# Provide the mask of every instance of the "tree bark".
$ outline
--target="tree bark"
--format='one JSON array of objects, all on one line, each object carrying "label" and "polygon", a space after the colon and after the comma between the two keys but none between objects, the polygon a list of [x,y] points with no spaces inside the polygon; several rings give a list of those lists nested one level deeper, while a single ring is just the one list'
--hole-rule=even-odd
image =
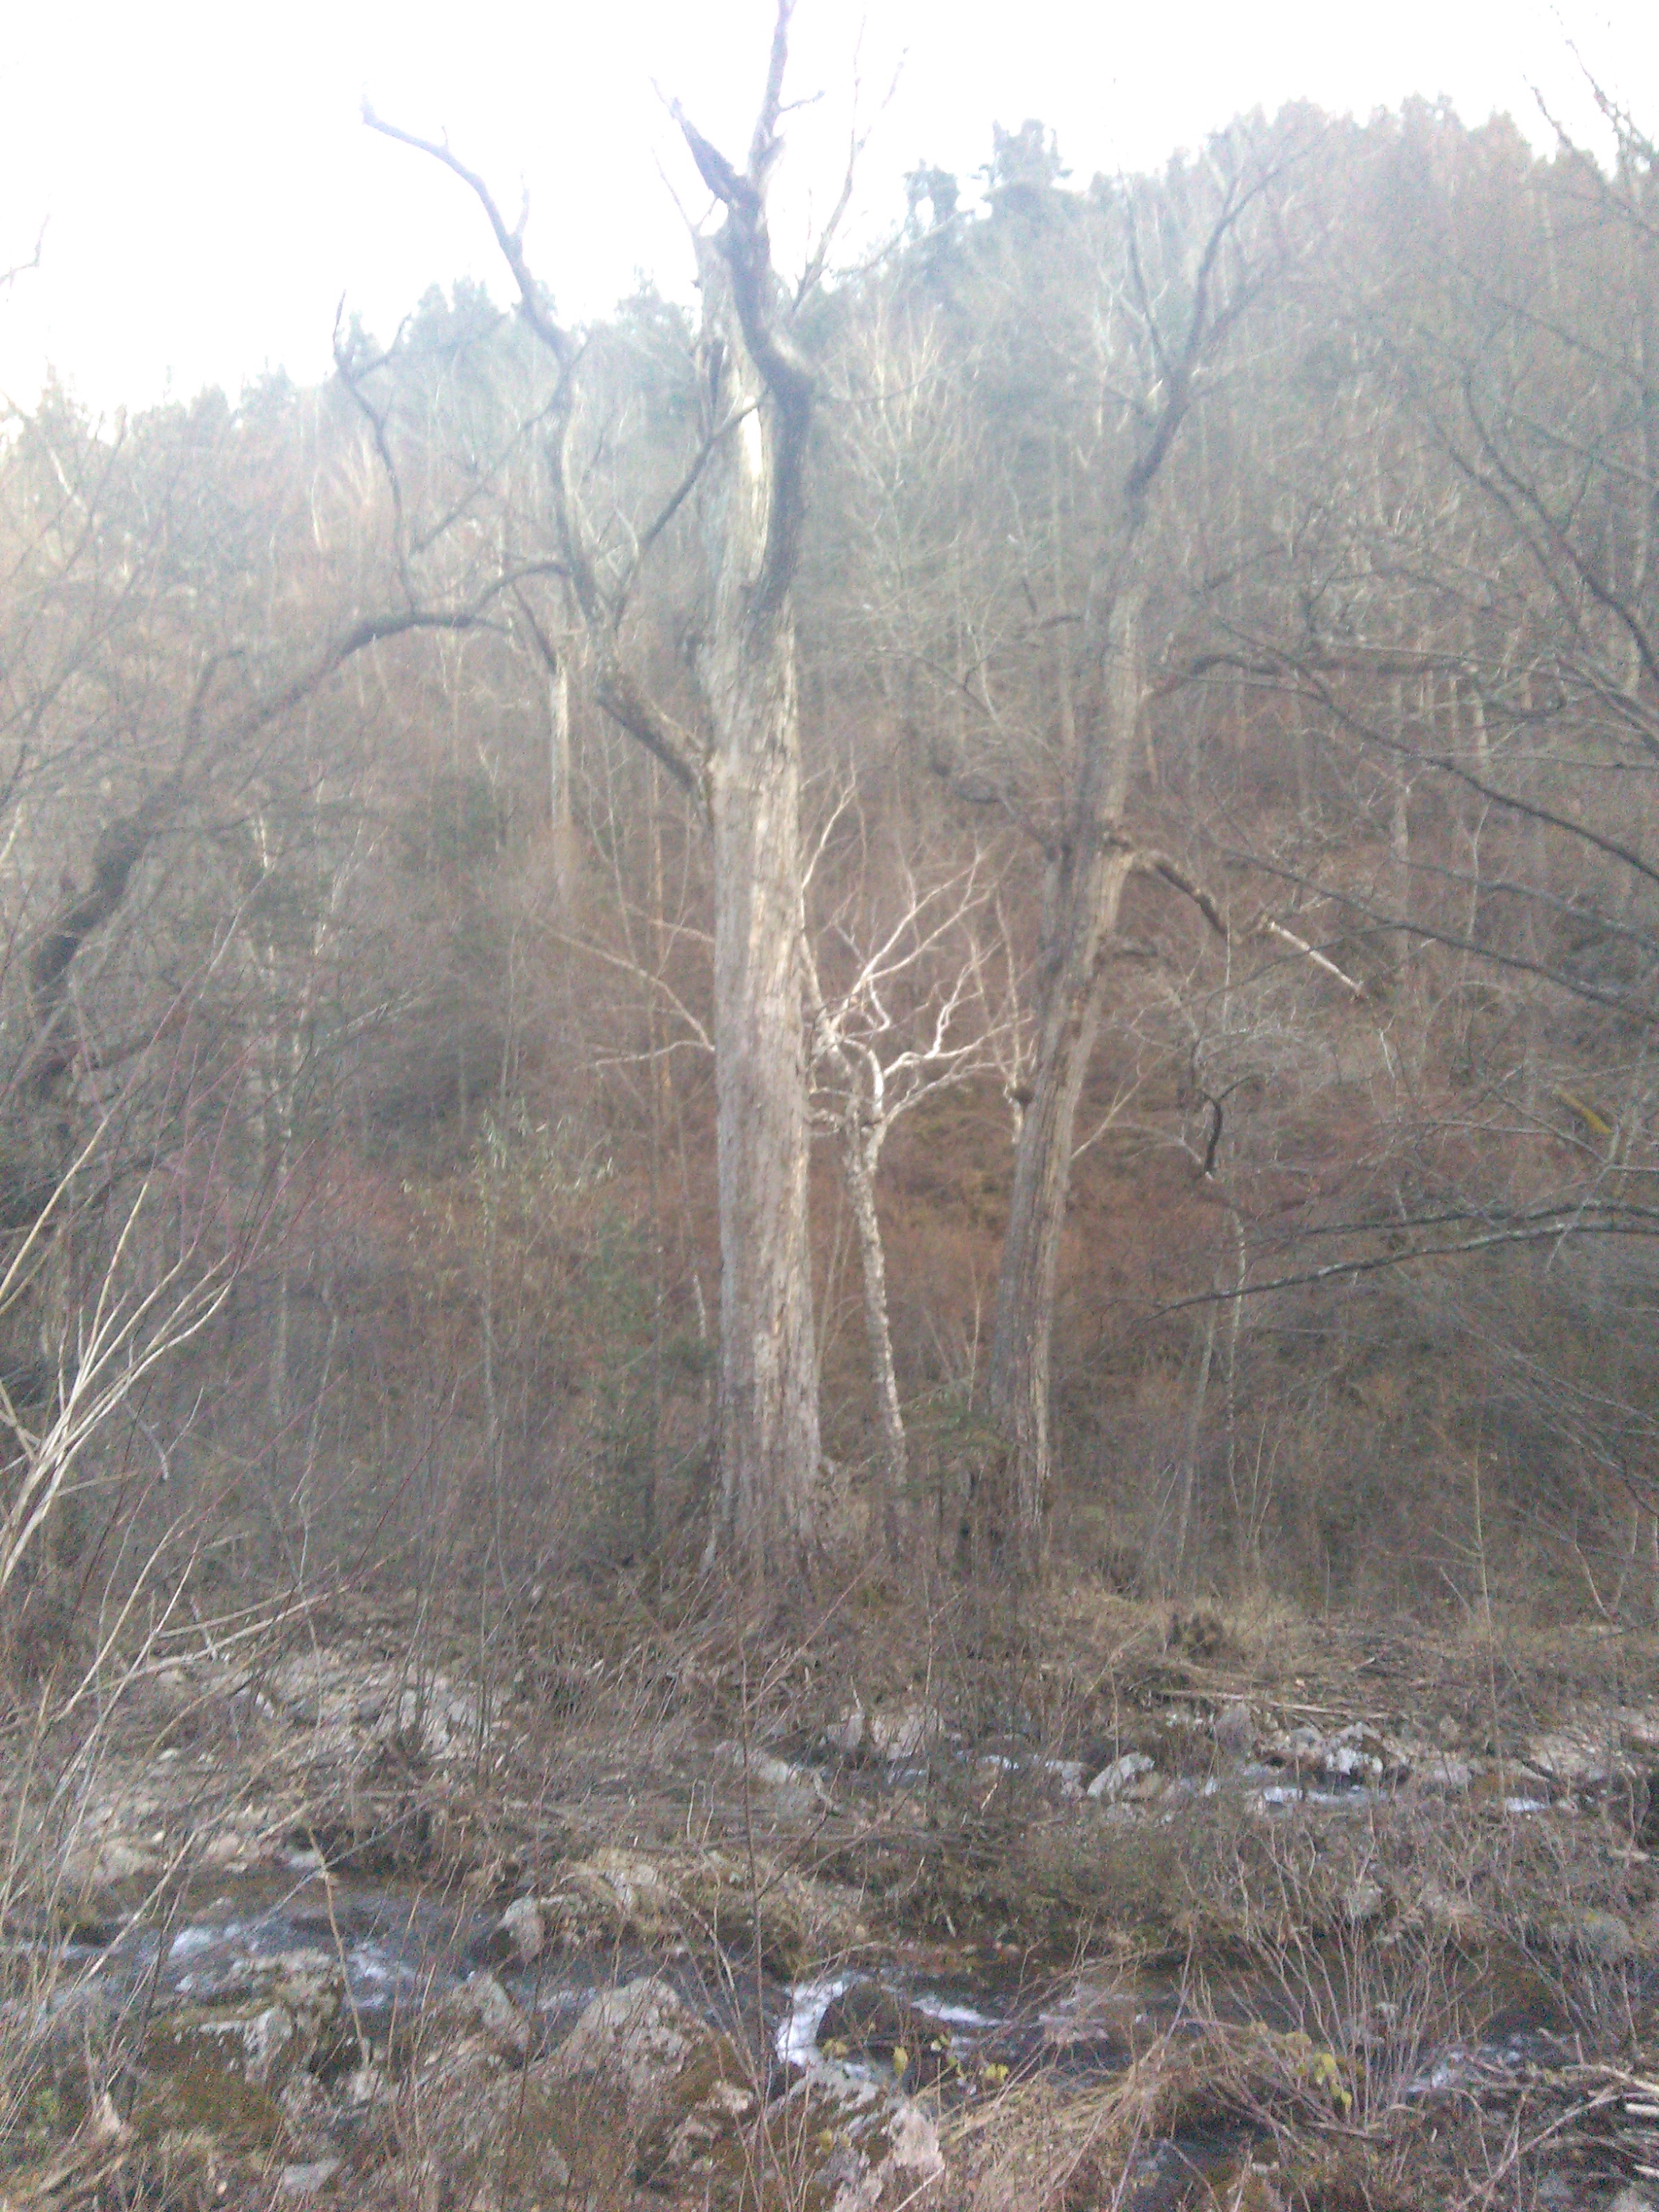
[{"label": "tree bark", "polygon": [[744,285],[771,286],[769,259],[757,271],[735,209],[719,244],[701,254],[708,356],[714,368],[715,419],[737,422],[710,459],[702,489],[708,613],[696,663],[710,728],[708,784],[714,866],[714,1021],[718,1174],[722,1244],[720,1509],[709,1534],[710,1559],[724,1542],[755,1577],[809,1566],[820,1444],[807,1200],[811,1136],[802,952],[804,905],[798,676],[793,594],[811,384],[790,361],[760,362],[769,337]]},{"label": "tree bark", "polygon": [[865,1323],[879,1434],[874,1509],[889,1559],[898,1559],[903,1537],[899,1505],[908,1476],[908,1440],[903,1419],[892,1345],[883,1243],[876,1203],[875,1182],[879,1147],[879,1132],[862,1127],[856,1102],[848,1101],[842,1138],[842,1170],[854,1218],[860,1261]]},{"label": "tree bark", "polygon": [[1068,841],[1060,855],[1051,925],[1042,953],[1043,975],[1031,1091],[1018,1137],[1011,1207],[999,1271],[989,1378],[993,1419],[1012,1449],[1014,1541],[1027,1569],[1040,1567],[1052,1481],[1048,1408],[1053,1316],[1078,1107],[1097,1032],[1101,960],[1135,855],[1116,834],[1127,793],[1142,693],[1139,628],[1143,586],[1133,573],[1121,580],[1105,619],[1101,698],[1096,726],[1085,737]]},{"label": "tree bark", "polygon": [[810,1135],[799,954],[803,902],[799,826],[799,769],[793,627],[786,622],[763,656],[738,652],[728,683],[709,682],[718,737],[711,782],[714,865],[714,1017],[718,1179],[722,1235],[720,1512],[710,1538],[711,1556],[723,1534],[757,1572],[803,1562],[811,1546],[811,1506],[819,1455],[807,1194]]}]

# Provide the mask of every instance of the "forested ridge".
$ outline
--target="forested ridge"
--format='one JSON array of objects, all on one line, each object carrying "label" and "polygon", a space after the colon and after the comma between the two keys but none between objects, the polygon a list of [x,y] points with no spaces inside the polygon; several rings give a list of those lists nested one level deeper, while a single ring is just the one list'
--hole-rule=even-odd
[{"label": "forested ridge", "polygon": [[68,1607],[150,1559],[516,1590],[575,1565],[677,1573],[720,1556],[809,1583],[833,1561],[1091,1577],[1148,1595],[1271,1588],[1304,1600],[1471,1604],[1494,1588],[1571,1612],[1652,1607],[1659,1559],[1652,1333],[1659,722],[1659,156],[1610,102],[1607,159],[1422,104],[1361,124],[1302,109],[1246,118],[1156,175],[1080,178],[1039,123],[999,131],[979,177],[918,168],[889,244],[856,267],[775,272],[763,216],[779,118],[742,176],[686,126],[715,204],[692,309],[647,287],[580,331],[504,222],[506,307],[473,285],[430,291],[387,343],[343,323],[335,375],[94,422],[65,385],[8,414],[0,458],[5,1504],[0,1565],[9,1608]]}]

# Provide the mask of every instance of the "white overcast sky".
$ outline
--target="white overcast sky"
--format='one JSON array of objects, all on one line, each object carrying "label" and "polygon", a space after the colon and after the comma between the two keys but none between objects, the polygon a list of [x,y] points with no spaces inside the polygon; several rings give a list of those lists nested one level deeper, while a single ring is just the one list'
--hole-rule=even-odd
[{"label": "white overcast sky", "polygon": [[[696,216],[707,202],[653,88],[678,96],[707,134],[740,157],[763,65],[771,0],[39,0],[13,15],[0,64],[0,268],[27,258],[44,222],[42,263],[0,297],[0,391],[30,404],[51,362],[95,410],[143,404],[217,381],[233,392],[268,364],[307,380],[324,374],[340,295],[384,338],[428,284],[470,272],[505,296],[477,210],[452,179],[365,131],[357,113],[365,93],[386,116],[453,141],[513,208],[529,187],[532,258],[570,317],[604,313],[641,269],[683,292],[689,256],[669,182]],[[793,91],[823,95],[793,127],[786,179],[798,221],[808,194],[833,198],[846,138],[855,58],[867,116],[896,82],[861,173],[866,234],[902,209],[902,174],[922,158],[969,173],[987,158],[991,125],[1038,115],[1054,126],[1074,175],[1154,164],[1239,112],[1305,95],[1334,112],[1366,114],[1413,94],[1449,96],[1466,121],[1505,108],[1543,143],[1532,85],[1587,134],[1591,118],[1573,47],[1653,132],[1659,132],[1659,0],[799,0]]]}]

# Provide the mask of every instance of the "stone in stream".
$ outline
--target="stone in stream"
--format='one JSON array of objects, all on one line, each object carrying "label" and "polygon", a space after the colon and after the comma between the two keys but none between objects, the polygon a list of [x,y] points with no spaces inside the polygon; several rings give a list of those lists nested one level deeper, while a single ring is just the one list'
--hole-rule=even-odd
[{"label": "stone in stream", "polygon": [[531,1966],[541,1956],[546,1942],[546,1929],[541,1909],[534,1896],[524,1896],[512,1901],[495,1924],[471,1949],[471,1956],[487,1968],[522,1968]]}]

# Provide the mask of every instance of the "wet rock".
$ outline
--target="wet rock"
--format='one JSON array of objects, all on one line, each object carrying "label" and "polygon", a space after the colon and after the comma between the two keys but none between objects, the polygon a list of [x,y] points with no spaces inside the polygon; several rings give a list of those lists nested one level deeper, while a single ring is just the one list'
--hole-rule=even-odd
[{"label": "wet rock", "polygon": [[525,1897],[514,1900],[503,1913],[501,1927],[512,1942],[517,1961],[520,1966],[530,1966],[540,1956],[545,1942],[545,1933],[540,1911],[533,1898]]},{"label": "wet rock", "polygon": [[1146,2008],[1144,1995],[1131,1978],[1085,1969],[1068,1988],[1044,2008],[1039,2017],[1045,2043],[1060,2052],[1079,2049],[1095,2051],[1109,2064],[1119,2065],[1142,2053],[1157,2038],[1159,2029]]},{"label": "wet rock", "polygon": [[1152,1775],[1156,1768],[1154,1760],[1143,1753],[1130,1752],[1122,1754],[1096,1776],[1088,1785],[1087,1796],[1098,1802],[1114,1802],[1126,1795],[1131,1787],[1143,1778]]}]

